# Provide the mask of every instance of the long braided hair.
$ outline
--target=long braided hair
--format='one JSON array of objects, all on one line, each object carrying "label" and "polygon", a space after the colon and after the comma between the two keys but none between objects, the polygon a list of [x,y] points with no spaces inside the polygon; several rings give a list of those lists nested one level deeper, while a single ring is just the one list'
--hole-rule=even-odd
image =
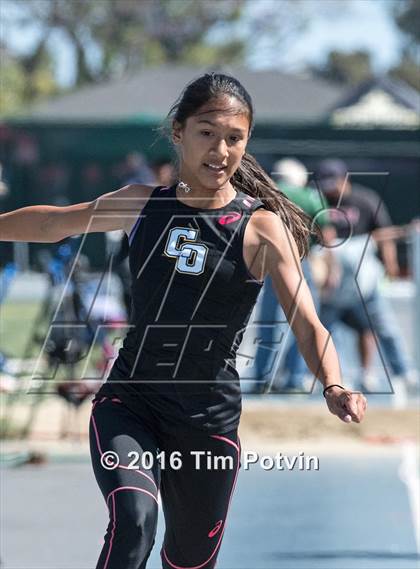
[{"label": "long braided hair", "polygon": [[[306,213],[291,201],[277,186],[252,155],[245,153],[238,168],[231,179],[232,185],[239,190],[262,201],[266,209],[277,213],[291,232],[296,242],[300,257],[304,257],[308,253],[310,235],[315,233],[319,238],[319,230]],[[252,99],[247,91],[237,79],[229,75],[214,72],[204,74],[188,84],[168,113],[167,118],[184,125],[186,120],[193,115],[204,105],[210,101],[225,96],[235,97],[241,104],[247,113],[250,125],[249,130],[250,136],[254,126],[254,113]]]}]

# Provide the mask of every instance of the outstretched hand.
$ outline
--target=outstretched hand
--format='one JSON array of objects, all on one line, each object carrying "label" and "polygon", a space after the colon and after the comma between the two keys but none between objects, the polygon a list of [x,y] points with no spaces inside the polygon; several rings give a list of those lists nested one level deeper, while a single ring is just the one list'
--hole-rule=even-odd
[{"label": "outstretched hand", "polygon": [[331,413],[338,416],[343,421],[347,423],[353,422],[360,423],[363,419],[367,406],[367,401],[363,394],[359,392],[354,392],[344,389],[333,387],[326,392],[326,399],[327,405]]}]

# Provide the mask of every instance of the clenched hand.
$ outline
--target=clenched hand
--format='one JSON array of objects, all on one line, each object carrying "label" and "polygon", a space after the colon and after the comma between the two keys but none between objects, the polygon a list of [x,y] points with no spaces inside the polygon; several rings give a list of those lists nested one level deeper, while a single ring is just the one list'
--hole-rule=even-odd
[{"label": "clenched hand", "polygon": [[362,421],[367,407],[367,401],[363,394],[359,392],[353,392],[348,390],[335,387],[331,387],[325,394],[327,405],[331,413],[338,416],[343,421],[347,423],[354,422],[359,423]]}]

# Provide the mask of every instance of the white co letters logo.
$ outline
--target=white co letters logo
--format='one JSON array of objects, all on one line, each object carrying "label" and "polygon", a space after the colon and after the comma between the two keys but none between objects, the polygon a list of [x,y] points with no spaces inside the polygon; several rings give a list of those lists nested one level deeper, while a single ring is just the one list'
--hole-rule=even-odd
[{"label": "white co letters logo", "polygon": [[198,275],[204,271],[204,267],[208,252],[208,246],[195,242],[199,233],[197,229],[181,227],[176,227],[171,229],[165,248],[164,253],[167,257],[177,258],[176,269],[178,272]]}]

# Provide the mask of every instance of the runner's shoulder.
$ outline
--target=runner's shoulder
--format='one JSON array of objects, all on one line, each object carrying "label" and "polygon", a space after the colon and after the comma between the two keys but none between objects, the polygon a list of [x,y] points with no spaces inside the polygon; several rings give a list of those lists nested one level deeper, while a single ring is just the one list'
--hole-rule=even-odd
[{"label": "runner's shoulder", "polygon": [[135,184],[129,184],[123,187],[116,191],[118,193],[118,197],[124,198],[144,200],[148,200],[156,186],[152,185],[139,184],[133,183]]},{"label": "runner's shoulder", "polygon": [[152,186],[141,184],[129,184],[112,193],[112,196],[115,200],[115,207],[119,210],[127,213],[123,228],[126,233],[129,234],[143,210],[152,193],[156,186]]},{"label": "runner's shoulder", "polygon": [[122,209],[126,209],[138,215],[139,215],[147,202],[156,186],[140,184],[129,184],[116,191],[113,195],[117,199],[121,205]]},{"label": "runner's shoulder", "polygon": [[248,233],[249,239],[257,241],[261,244],[281,239],[286,240],[288,231],[285,224],[283,223],[279,214],[263,207],[261,207],[252,214],[248,223],[249,231]]}]

